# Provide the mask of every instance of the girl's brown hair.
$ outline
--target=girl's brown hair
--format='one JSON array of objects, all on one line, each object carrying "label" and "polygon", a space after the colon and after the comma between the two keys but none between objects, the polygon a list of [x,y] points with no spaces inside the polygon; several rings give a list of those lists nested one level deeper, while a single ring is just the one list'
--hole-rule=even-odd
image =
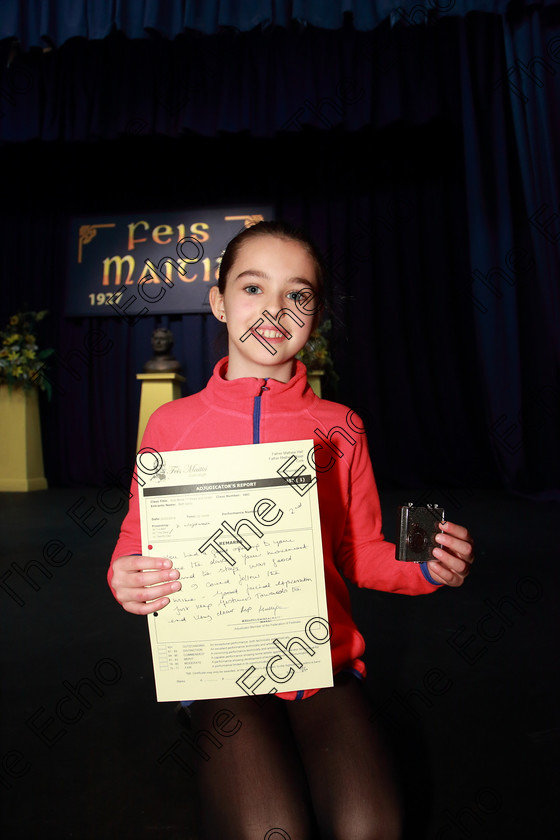
[{"label": "girl's brown hair", "polygon": [[262,221],[242,231],[233,238],[226,247],[220,264],[218,286],[219,291],[223,295],[225,291],[228,274],[243,244],[247,241],[259,236],[269,235],[299,243],[307,252],[314,261],[317,287],[315,296],[317,300],[314,309],[316,313],[323,307],[324,301],[325,272],[323,260],[318,249],[312,240],[302,231],[291,224],[279,221]]}]

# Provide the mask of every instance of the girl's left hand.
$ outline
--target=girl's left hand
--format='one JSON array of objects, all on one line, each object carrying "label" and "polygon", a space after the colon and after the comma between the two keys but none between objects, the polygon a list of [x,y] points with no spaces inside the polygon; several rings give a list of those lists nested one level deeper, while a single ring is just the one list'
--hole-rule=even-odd
[{"label": "girl's left hand", "polygon": [[439,583],[454,587],[462,585],[469,572],[474,559],[473,546],[474,542],[467,529],[451,522],[439,523],[441,533],[435,538],[440,547],[434,548],[432,554],[437,559],[428,561],[427,566],[431,577]]}]

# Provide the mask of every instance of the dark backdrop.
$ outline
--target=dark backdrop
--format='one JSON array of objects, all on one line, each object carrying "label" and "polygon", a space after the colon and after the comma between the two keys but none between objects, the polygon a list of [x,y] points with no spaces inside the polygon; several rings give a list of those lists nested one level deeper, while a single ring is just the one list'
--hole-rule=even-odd
[{"label": "dark backdrop", "polygon": [[[546,498],[557,494],[560,404],[558,271],[560,234],[558,188],[560,34],[558,7],[521,9],[517,17],[475,13],[414,26],[384,22],[372,31],[357,32],[348,16],[341,29],[330,31],[302,25],[207,35],[187,31],[169,42],[156,34],[133,41],[118,32],[96,42],[75,37],[49,51],[15,49],[11,41],[1,41],[1,130],[4,185],[0,224],[2,321],[21,308],[50,309],[42,339],[58,351],[52,375],[56,390],[51,403],[41,400],[47,478],[52,485],[103,485],[133,462],[140,391],[134,378],[150,352],[149,337],[157,319],[148,316],[133,327],[122,318],[66,319],[63,313],[67,221],[75,213],[153,210],[263,201],[276,205],[277,215],[308,227],[326,256],[332,275],[333,354],[340,382],[326,394],[353,406],[366,420],[375,471],[381,484],[417,488],[503,486],[520,493]],[[187,315],[168,319],[187,378],[185,394],[203,387],[220,352],[218,327],[209,316]],[[90,329],[102,330],[104,354],[83,350]],[[73,371],[62,362],[73,352]]]}]

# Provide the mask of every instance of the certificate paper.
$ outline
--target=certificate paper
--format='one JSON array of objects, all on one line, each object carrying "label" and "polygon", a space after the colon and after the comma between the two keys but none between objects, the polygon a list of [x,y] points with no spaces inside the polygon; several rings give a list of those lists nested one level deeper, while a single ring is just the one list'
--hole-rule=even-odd
[{"label": "certificate paper", "polygon": [[314,441],[306,440],[157,453],[159,467],[139,490],[143,556],[169,557],[180,572],[181,590],[170,595],[170,604],[148,619],[158,701],[192,700],[286,692],[333,686],[316,475],[307,458]]}]

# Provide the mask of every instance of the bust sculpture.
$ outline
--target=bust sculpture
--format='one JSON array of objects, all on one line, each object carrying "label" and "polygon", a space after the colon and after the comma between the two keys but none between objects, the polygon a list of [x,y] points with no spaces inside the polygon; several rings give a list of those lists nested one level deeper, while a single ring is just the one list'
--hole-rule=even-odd
[{"label": "bust sculpture", "polygon": [[171,352],[173,344],[173,336],[171,330],[163,327],[156,327],[152,334],[151,343],[154,353],[153,357],[144,364],[144,372],[149,373],[181,373],[181,365]]}]

